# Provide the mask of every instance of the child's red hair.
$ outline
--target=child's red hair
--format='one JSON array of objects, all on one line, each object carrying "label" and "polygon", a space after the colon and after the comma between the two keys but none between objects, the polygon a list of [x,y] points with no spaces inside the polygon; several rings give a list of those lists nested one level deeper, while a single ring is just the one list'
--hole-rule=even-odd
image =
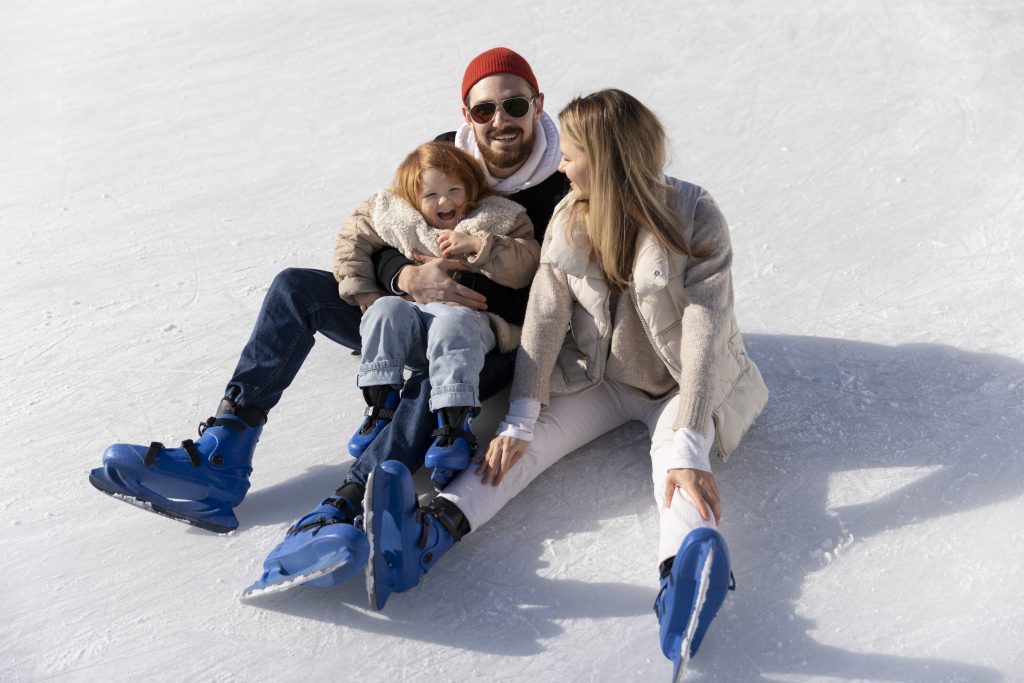
[{"label": "child's red hair", "polygon": [[466,212],[472,211],[479,200],[494,193],[487,183],[485,174],[479,163],[468,153],[448,142],[432,141],[419,146],[404,159],[395,174],[392,191],[417,209],[420,204],[422,187],[421,180],[421,173],[428,169],[434,169],[464,184],[467,196]]}]

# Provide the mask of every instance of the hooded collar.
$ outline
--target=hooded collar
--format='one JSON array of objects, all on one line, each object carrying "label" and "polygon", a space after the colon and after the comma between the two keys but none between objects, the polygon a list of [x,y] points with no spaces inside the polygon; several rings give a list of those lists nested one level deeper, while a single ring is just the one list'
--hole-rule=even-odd
[{"label": "hooded collar", "polygon": [[494,190],[504,193],[514,193],[539,184],[556,172],[561,160],[558,129],[546,112],[542,112],[534,127],[534,144],[530,156],[521,168],[508,178],[498,179],[491,176],[480,152],[472,127],[465,123],[460,126],[455,137],[455,145],[474,156],[483,166],[488,183]]}]

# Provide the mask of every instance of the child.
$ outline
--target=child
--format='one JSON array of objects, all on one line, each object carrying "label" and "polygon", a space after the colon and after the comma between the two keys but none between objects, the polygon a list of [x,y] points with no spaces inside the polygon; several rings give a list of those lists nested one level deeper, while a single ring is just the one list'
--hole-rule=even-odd
[{"label": "child", "polygon": [[334,270],[342,300],[359,305],[364,314],[361,322],[362,360],[357,380],[368,406],[363,422],[349,442],[349,453],[358,458],[393,416],[403,381],[403,367],[429,371],[431,389],[430,406],[438,418],[437,437],[426,453],[424,464],[434,470],[431,478],[439,489],[470,463],[476,444],[469,426],[479,407],[479,375],[486,353],[496,346],[504,353],[519,345],[519,329],[496,315],[441,303],[421,304],[392,296],[384,297],[376,281],[372,255],[390,245],[412,259],[416,253],[464,260],[471,272],[479,272],[499,284],[518,289],[529,285],[538,266],[540,249],[524,207],[493,194],[478,163],[469,154],[446,142],[424,143],[405,158],[396,173],[393,187],[380,191],[359,207],[338,235],[334,255]]}]

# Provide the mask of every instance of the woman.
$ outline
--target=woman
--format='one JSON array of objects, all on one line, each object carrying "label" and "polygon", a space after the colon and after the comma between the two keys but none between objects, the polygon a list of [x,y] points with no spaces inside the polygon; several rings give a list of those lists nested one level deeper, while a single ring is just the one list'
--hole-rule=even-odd
[{"label": "woman", "polygon": [[391,592],[410,590],[443,553],[471,529],[477,530],[542,471],[565,455],[607,431],[633,419],[646,423],[651,435],[652,477],[660,514],[659,564],[662,589],[656,602],[662,648],[678,669],[697,649],[731,582],[727,548],[716,527],[722,513],[719,492],[708,461],[713,445],[725,461],[767,401],[767,390],[756,367],[747,357],[733,314],[731,254],[727,223],[710,195],[695,185],[664,176],[665,134],[656,116],[632,96],[617,90],[605,90],[572,101],[560,114],[563,159],[560,170],[568,176],[572,190],[556,209],[547,233],[518,352],[509,413],[474,473],[465,470],[429,507],[418,510],[409,474],[399,463],[386,463],[375,471],[366,493],[372,560],[367,570],[372,602],[379,610]]}]

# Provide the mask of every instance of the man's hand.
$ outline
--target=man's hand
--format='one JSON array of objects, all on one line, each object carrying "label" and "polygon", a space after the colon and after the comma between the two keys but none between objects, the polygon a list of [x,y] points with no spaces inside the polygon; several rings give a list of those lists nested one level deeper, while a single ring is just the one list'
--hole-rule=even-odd
[{"label": "man's hand", "polygon": [[715,478],[712,473],[694,469],[670,469],[667,474],[665,497],[665,508],[671,507],[673,496],[677,487],[685,492],[696,507],[700,515],[705,521],[709,521],[708,506],[714,515],[716,526],[721,520],[721,499]]},{"label": "man's hand", "polygon": [[362,313],[365,313],[369,306],[373,304],[377,299],[381,298],[383,294],[378,291],[373,292],[364,292],[355,294],[354,297]]},{"label": "man's hand", "polygon": [[444,230],[439,233],[437,240],[438,247],[443,257],[448,258],[477,254],[483,246],[481,238],[477,236],[467,233],[457,232],[453,230]]},{"label": "man's hand", "polygon": [[481,476],[481,483],[485,485],[492,484],[497,487],[506,473],[515,465],[525,452],[530,442],[507,436],[497,436],[490,443],[486,453],[478,456],[475,461],[478,465],[476,474]]},{"label": "man's hand", "polygon": [[486,297],[479,293],[452,280],[449,274],[452,270],[467,271],[469,266],[459,261],[438,258],[414,252],[414,258],[420,265],[405,267],[400,271],[397,282],[398,288],[407,293],[415,302],[423,304],[437,302],[459,305],[476,310],[487,310]]}]

